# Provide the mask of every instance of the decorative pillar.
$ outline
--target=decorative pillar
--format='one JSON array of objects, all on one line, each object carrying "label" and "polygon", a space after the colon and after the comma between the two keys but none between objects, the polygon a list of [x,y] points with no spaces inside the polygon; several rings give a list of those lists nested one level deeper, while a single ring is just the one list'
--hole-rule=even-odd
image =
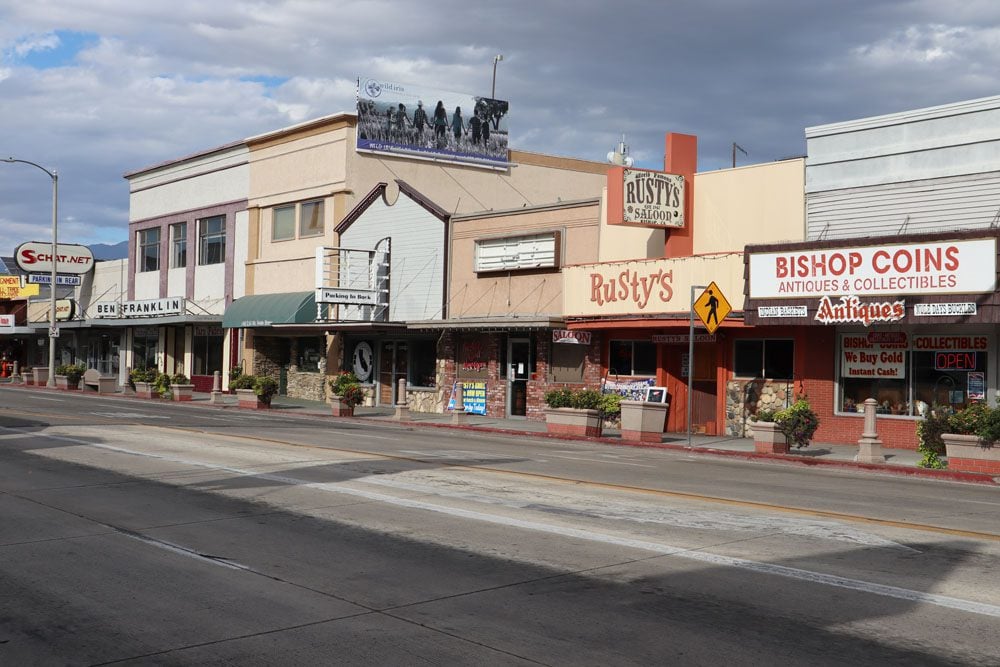
[{"label": "decorative pillar", "polygon": [[210,402],[213,404],[221,404],[223,401],[221,388],[222,384],[221,379],[221,371],[214,371],[213,376],[213,385]]},{"label": "decorative pillar", "polygon": [[398,381],[394,419],[398,421],[408,419],[409,417],[409,409],[407,404],[406,387],[406,379],[401,377]]},{"label": "decorative pillar", "polygon": [[465,410],[463,392],[463,383],[459,382],[456,382],[455,387],[455,398],[452,419],[452,423],[464,423],[467,419],[467,414]]},{"label": "decorative pillar", "polygon": [[867,398],[864,403],[864,429],[861,437],[858,441],[859,449],[858,453],[855,457],[855,461],[865,463],[885,463],[885,457],[881,453],[882,442],[878,437],[876,426],[876,415],[877,401],[873,398]]}]

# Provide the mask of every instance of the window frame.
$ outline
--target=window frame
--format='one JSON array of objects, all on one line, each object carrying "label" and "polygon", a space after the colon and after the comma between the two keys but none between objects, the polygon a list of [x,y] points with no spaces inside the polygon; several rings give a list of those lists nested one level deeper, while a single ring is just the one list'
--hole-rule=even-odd
[{"label": "window frame", "polygon": [[[733,378],[755,379],[759,378],[763,379],[781,381],[793,381],[795,373],[795,342],[794,338],[779,337],[749,338],[738,338],[733,341]],[[768,342],[772,343],[791,344],[791,367],[786,377],[773,376],[766,374],[770,366],[768,362]],[[747,343],[758,343],[761,347],[759,365],[759,370],[752,375],[746,374],[737,369],[738,363],[738,346]]]},{"label": "window frame", "polygon": [[[226,215],[215,215],[197,219],[199,245],[198,260],[198,266],[204,266],[224,264],[226,260]],[[209,261],[209,249],[217,244],[220,246],[219,258],[215,261]],[[206,231],[206,225],[217,221],[221,223],[219,231],[215,232]]]},{"label": "window frame", "polygon": [[[608,342],[608,369],[609,373],[617,376],[634,377],[655,377],[658,370],[656,359],[656,344],[647,339],[610,339]],[[627,343],[631,344],[631,350],[629,363],[630,367],[628,373],[623,372],[613,365],[614,361],[611,350],[616,343],[619,344]],[[653,360],[653,366],[650,372],[636,372],[636,344],[648,345],[652,348]]]},{"label": "window frame", "polygon": [[[325,223],[324,219],[325,213],[325,209],[324,200],[320,199],[301,202],[296,206],[297,211],[298,223],[297,227],[298,233],[298,238],[305,238],[321,236],[325,233]],[[306,219],[305,212],[306,207],[315,207],[318,211],[318,231],[307,232],[304,227],[304,223]]]},{"label": "window frame", "polygon": [[[187,221],[172,224],[169,226],[170,234],[169,232],[171,246],[170,263],[170,268],[186,268],[187,264]],[[184,233],[183,237],[178,238],[177,233],[181,228]],[[177,261],[180,254],[181,260]]]},{"label": "window frame", "polygon": [[[279,242],[296,239],[296,204],[276,206],[271,209],[271,242]],[[287,221],[282,220],[282,224],[291,223],[288,226],[288,235],[278,236],[278,232],[279,212],[283,213],[290,210],[291,215],[291,219]]]},{"label": "window frame", "polygon": [[[157,271],[160,269],[160,249],[161,229],[158,227],[153,227],[144,229],[138,231],[138,247],[137,272],[143,273]],[[155,242],[150,242],[147,237],[155,233]],[[153,251],[151,255],[146,254],[151,248]],[[152,264],[150,267],[150,260]]]}]

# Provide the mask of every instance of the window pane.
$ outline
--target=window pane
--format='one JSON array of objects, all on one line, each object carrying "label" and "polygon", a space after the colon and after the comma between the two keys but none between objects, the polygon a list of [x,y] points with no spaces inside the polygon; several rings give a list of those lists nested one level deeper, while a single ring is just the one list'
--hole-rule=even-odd
[{"label": "window pane", "polygon": [[216,216],[210,218],[206,218],[199,221],[200,237],[199,264],[204,265],[221,263],[225,261],[225,216]]},{"label": "window pane", "polygon": [[139,232],[139,272],[155,271],[159,269],[159,257],[160,251],[159,246],[160,232],[159,228],[153,228]]},{"label": "window pane", "polygon": [[428,340],[416,340],[411,342],[409,347],[410,353],[409,372],[408,383],[414,386],[423,387],[436,387],[436,340],[430,339]]},{"label": "window pane", "polygon": [[656,346],[652,342],[644,341],[633,341],[633,347],[634,351],[633,370],[633,375],[655,375],[657,367],[656,352]]},{"label": "window pane", "polygon": [[171,226],[172,234],[172,256],[171,260],[173,268],[182,268],[186,266],[186,223],[178,223]]},{"label": "window pane", "polygon": [[300,236],[313,236],[323,234],[323,201],[303,203],[301,206],[300,219]]},{"label": "window pane", "polygon": [[790,340],[766,340],[764,344],[764,377],[771,379],[779,379],[788,380],[793,379],[793,372],[794,342]]},{"label": "window pane", "polygon": [[[969,395],[969,380],[971,375],[987,373],[987,352],[947,350],[949,351],[912,351],[913,387],[913,398],[922,401],[930,407],[946,407],[955,411],[963,409],[973,400]],[[984,374],[981,378],[982,386],[973,387],[974,395],[979,396],[984,387],[985,381]]]},{"label": "window pane", "polygon": [[609,371],[612,375],[632,375],[632,345],[631,341],[620,341],[610,340]]},{"label": "window pane", "polygon": [[285,240],[294,238],[295,234],[295,206],[275,207],[272,212],[272,240]]},{"label": "window pane", "polygon": [[734,375],[742,377],[762,377],[763,369],[763,340],[736,340],[734,346]]},{"label": "window pane", "polygon": [[561,344],[552,344],[552,382],[578,383],[583,381],[584,369],[584,362],[587,350],[587,345]]}]

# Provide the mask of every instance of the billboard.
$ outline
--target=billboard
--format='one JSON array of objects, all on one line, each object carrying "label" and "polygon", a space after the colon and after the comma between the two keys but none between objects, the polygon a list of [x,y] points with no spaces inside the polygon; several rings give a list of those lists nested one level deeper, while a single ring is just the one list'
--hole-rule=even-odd
[{"label": "billboard", "polygon": [[480,96],[445,91],[376,79],[361,77],[358,81],[357,108],[357,150],[447,160],[491,167],[508,165],[508,102]]}]

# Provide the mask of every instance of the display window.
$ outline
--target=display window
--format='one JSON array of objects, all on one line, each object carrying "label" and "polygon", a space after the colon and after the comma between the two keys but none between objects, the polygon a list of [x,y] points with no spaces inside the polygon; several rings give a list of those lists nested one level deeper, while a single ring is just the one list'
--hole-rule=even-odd
[{"label": "display window", "polygon": [[914,334],[906,332],[861,332],[840,334],[838,354],[840,363],[838,409],[846,413],[862,413],[865,400],[871,397],[877,401],[877,413],[904,416],[924,416],[932,409],[948,412],[961,410],[974,402],[987,400],[989,338],[984,335],[960,335]]},{"label": "display window", "polygon": [[635,340],[611,340],[609,344],[609,372],[613,375],[636,376],[654,376],[657,370],[656,347],[651,341]]}]

